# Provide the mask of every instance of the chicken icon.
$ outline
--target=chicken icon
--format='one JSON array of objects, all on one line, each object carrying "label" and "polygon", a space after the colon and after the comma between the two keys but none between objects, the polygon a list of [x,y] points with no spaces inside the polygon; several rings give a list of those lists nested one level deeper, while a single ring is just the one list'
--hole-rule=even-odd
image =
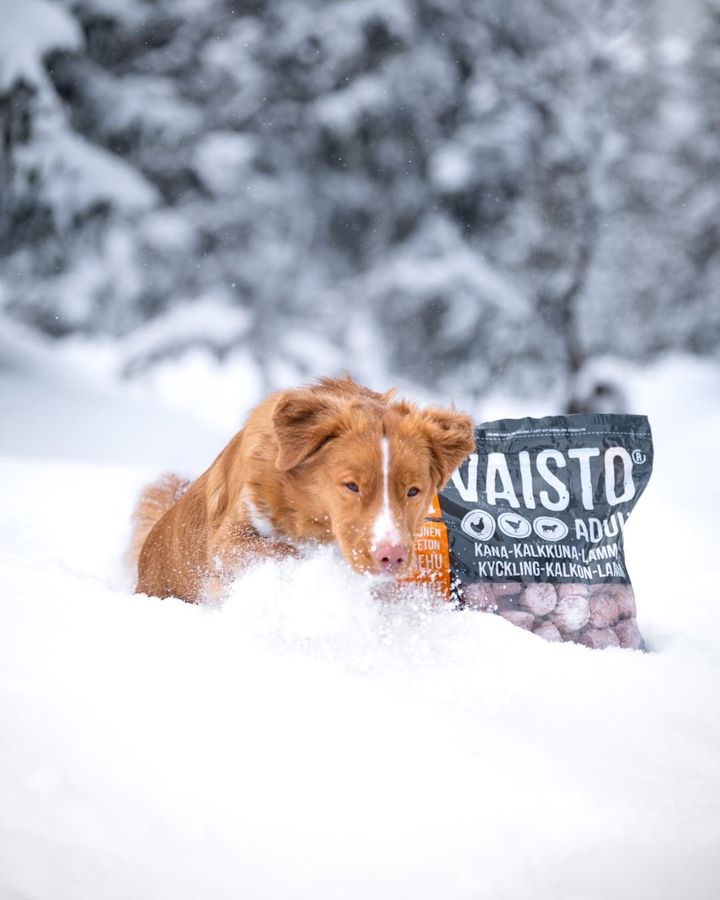
[{"label": "chicken icon", "polygon": [[488,513],[483,510],[477,509],[473,509],[468,512],[462,520],[461,525],[462,530],[473,539],[481,541],[486,541],[490,539],[495,532],[496,523],[494,518]]}]

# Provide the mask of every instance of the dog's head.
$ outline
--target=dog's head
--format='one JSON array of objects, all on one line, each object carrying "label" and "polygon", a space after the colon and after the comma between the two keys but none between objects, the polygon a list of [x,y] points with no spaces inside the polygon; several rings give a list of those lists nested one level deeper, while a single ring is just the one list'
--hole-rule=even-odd
[{"label": "dog's head", "polygon": [[466,414],[435,407],[421,409],[407,402],[393,400],[392,393],[378,394],[345,379],[282,393],[274,410],[273,426],[278,448],[276,465],[303,494],[318,520],[325,521],[348,563],[357,571],[394,575],[405,573],[413,563],[414,537],[430,505],[432,497],[474,447],[471,419]]}]

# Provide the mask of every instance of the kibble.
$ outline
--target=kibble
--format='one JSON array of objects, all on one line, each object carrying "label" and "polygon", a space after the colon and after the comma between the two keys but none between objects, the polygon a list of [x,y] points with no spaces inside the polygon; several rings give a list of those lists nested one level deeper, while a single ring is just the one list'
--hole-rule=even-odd
[{"label": "kibble", "polygon": [[508,610],[500,610],[498,614],[513,624],[531,632],[535,623],[535,618],[531,613],[517,609],[512,609]]},{"label": "kibble", "polygon": [[613,626],[617,623],[620,617],[618,603],[613,592],[607,590],[603,590],[590,595],[588,601],[590,612],[589,622],[590,626],[597,629],[601,629]]},{"label": "kibble", "polygon": [[494,595],[497,599],[517,596],[523,589],[524,585],[519,582],[510,582],[508,583],[492,583],[491,586]]},{"label": "kibble", "polygon": [[620,621],[614,628],[615,633],[618,637],[620,646],[625,648],[634,649],[640,649],[643,643],[641,635],[635,618],[628,618]]},{"label": "kibble", "polygon": [[634,594],[631,586],[603,583],[589,585],[577,583],[564,584],[507,582],[499,583],[476,582],[463,584],[461,590],[465,607],[497,614],[516,625],[530,631],[549,642],[574,642],[596,649],[619,647],[640,649],[643,645],[636,619]]},{"label": "kibble", "polygon": [[576,642],[595,649],[604,649],[610,647],[616,647],[620,646],[620,641],[614,630],[610,627],[598,628],[590,627],[583,630],[578,636],[572,639]]},{"label": "kibble", "polygon": [[559,600],[549,618],[561,633],[565,635],[577,631],[586,625],[590,617],[590,610],[588,597],[580,594],[570,594]]},{"label": "kibble", "polygon": [[468,608],[495,612],[498,607],[495,595],[490,585],[483,583],[477,582],[463,585],[462,595],[464,604]]},{"label": "kibble", "polygon": [[518,602],[520,606],[537,616],[544,616],[551,612],[555,609],[557,602],[557,594],[554,586],[550,584],[540,583],[533,583],[527,585],[520,595]]},{"label": "kibble", "polygon": [[556,592],[559,599],[569,595],[581,595],[586,596],[592,591],[589,585],[578,583],[568,583],[566,584],[560,584],[556,585]]},{"label": "kibble", "polygon": [[556,626],[552,622],[546,621],[538,625],[533,629],[533,633],[548,641],[555,642],[562,642],[563,638]]}]

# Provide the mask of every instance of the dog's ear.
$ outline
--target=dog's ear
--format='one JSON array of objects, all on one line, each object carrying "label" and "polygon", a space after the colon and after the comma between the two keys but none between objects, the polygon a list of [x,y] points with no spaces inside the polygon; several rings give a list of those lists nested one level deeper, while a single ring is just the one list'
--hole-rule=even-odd
[{"label": "dog's ear", "polygon": [[466,414],[437,407],[422,409],[419,414],[429,447],[431,459],[431,472],[438,489],[442,488],[452,473],[475,447],[472,420]]},{"label": "dog's ear", "polygon": [[275,437],[278,445],[276,468],[281,471],[289,471],[305,461],[341,432],[343,425],[343,402],[335,398],[319,393],[309,388],[289,392],[278,401],[273,412],[272,420]]}]

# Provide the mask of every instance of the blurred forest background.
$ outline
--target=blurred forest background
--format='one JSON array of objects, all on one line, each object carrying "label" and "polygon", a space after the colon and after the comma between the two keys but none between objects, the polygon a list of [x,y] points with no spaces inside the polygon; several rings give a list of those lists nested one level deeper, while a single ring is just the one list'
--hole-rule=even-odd
[{"label": "blurred forest background", "polygon": [[568,409],[591,405],[614,386],[587,381],[598,359],[646,360],[674,351],[720,359],[720,0],[697,4],[697,25],[685,29],[659,0],[55,0],[0,0],[0,328],[22,325],[62,346],[100,348],[118,377],[141,380],[154,370],[201,355],[254,379],[259,390],[346,368],[369,381],[380,371],[431,389],[477,396],[496,388],[520,395],[550,394]]}]

